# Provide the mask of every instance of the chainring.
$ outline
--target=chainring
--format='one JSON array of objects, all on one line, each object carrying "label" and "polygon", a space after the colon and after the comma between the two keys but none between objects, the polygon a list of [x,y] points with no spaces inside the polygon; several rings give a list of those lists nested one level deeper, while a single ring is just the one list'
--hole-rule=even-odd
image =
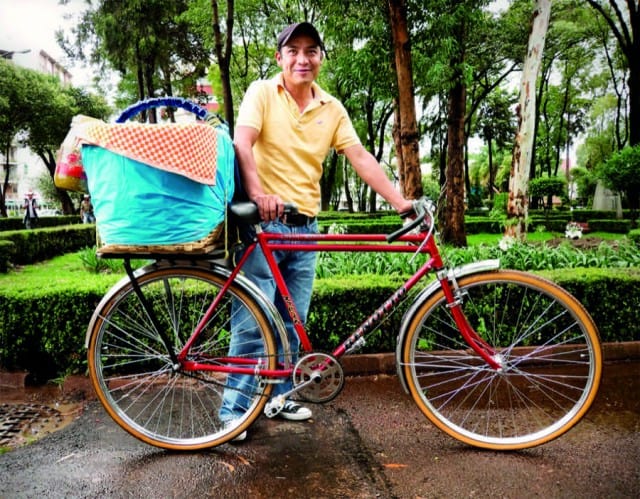
[{"label": "chainring", "polygon": [[322,403],[330,401],[338,395],[344,386],[344,375],[343,370],[338,360],[330,354],[315,352],[306,355],[299,359],[295,366],[293,376],[293,386],[297,387],[304,383],[310,383],[307,385],[295,391],[306,401],[317,403]]}]

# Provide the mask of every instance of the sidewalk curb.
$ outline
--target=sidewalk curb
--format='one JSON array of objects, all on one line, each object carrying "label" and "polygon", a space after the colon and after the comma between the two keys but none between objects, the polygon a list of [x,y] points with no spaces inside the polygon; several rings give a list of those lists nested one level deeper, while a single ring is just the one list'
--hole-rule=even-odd
[{"label": "sidewalk curb", "polygon": [[[376,353],[374,354],[357,354],[345,356],[340,360],[345,376],[363,376],[379,374],[396,374],[396,364],[395,353]],[[640,342],[621,342],[619,343],[606,343],[602,345],[604,362],[614,362],[640,360]],[[21,388],[25,386],[28,373],[23,371],[8,372],[0,371],[0,387],[15,388]],[[62,390],[66,392],[79,389],[86,392],[92,390],[87,376],[79,375],[67,376]]]},{"label": "sidewalk curb", "polygon": [[[378,353],[376,354],[357,354],[344,356],[340,361],[346,376],[359,376],[377,374],[391,374],[396,372],[396,364],[395,353]],[[606,343],[602,344],[603,356],[605,362],[615,362],[640,359],[640,342],[632,342]]]}]

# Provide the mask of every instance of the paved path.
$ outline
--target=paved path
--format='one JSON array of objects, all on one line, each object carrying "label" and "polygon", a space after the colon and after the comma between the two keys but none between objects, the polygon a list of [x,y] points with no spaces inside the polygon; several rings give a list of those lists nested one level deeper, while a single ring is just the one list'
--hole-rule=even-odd
[{"label": "paved path", "polygon": [[315,420],[301,424],[262,419],[253,427],[248,440],[240,445],[226,445],[207,452],[170,453],[144,445],[120,430],[97,403],[91,402],[76,422],[32,444],[0,456],[0,498],[69,498],[102,497],[186,498],[193,496],[223,498],[450,498],[478,497],[611,498],[640,498],[640,363],[606,364],[600,395],[589,414],[575,429],[554,442],[527,451],[503,453],[476,450],[463,445],[434,428],[403,393],[395,377],[383,375],[348,378],[343,393],[328,405],[314,407]]}]

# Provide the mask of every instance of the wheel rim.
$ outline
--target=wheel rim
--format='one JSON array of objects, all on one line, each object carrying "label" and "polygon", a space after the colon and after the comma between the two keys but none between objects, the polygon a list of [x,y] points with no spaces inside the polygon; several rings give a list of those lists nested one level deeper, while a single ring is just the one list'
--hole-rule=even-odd
[{"label": "wheel rim", "polygon": [[[228,377],[225,373],[208,371],[186,372],[175,369],[163,343],[131,288],[125,290],[106,305],[95,324],[89,351],[90,373],[99,398],[108,412],[121,427],[145,442],[162,447],[193,449],[212,446],[228,440],[248,427],[264,406],[270,387],[253,383],[253,392],[240,392],[238,397],[245,399],[246,411],[234,421],[233,427],[226,426],[219,413]],[[223,280],[205,272],[168,270],[141,277],[140,285],[164,328],[170,335],[176,351],[180,349],[214,297]],[[231,327],[231,302],[246,304],[246,295],[234,288],[228,293],[190,351],[188,359],[206,364],[223,364],[218,358],[227,356]],[[275,362],[273,338],[262,335],[259,344],[253,348],[264,367],[275,368]],[[250,310],[253,319],[264,328],[267,323],[260,310]]]},{"label": "wheel rim", "polygon": [[497,351],[496,359],[504,366],[500,373],[492,369],[462,341],[441,292],[427,301],[414,318],[411,328],[413,332],[403,355],[405,373],[408,377],[412,395],[425,415],[440,428],[452,436],[475,446],[500,449],[531,447],[548,441],[564,433],[582,417],[595,397],[601,372],[601,357],[595,326],[580,304],[550,283],[518,273],[496,273],[460,279],[459,285],[465,293],[464,308],[471,324]]}]

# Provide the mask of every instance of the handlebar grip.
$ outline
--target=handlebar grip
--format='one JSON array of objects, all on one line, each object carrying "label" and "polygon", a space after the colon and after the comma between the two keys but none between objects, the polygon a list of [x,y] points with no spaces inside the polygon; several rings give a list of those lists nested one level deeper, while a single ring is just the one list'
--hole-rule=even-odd
[{"label": "handlebar grip", "polygon": [[[238,219],[246,223],[253,225],[260,223],[261,220],[259,216],[258,206],[252,201],[246,201],[242,202],[234,202],[229,207],[230,213]],[[298,207],[293,203],[284,203],[284,215],[288,214],[293,215],[298,214]]]},{"label": "handlebar grip", "polygon": [[386,239],[389,243],[394,241],[401,237],[401,236],[410,232],[424,222],[427,214],[431,213],[430,207],[431,203],[428,199],[423,197],[417,200],[413,201],[413,209],[406,212],[400,213],[400,217],[404,219],[414,214],[416,215],[415,219],[410,222],[391,234],[387,235]]},{"label": "handlebar grip", "polygon": [[403,226],[396,231],[386,236],[386,240],[390,243],[394,241],[403,235],[411,231],[415,228],[422,223],[422,217],[418,216],[412,221],[410,223]]}]

